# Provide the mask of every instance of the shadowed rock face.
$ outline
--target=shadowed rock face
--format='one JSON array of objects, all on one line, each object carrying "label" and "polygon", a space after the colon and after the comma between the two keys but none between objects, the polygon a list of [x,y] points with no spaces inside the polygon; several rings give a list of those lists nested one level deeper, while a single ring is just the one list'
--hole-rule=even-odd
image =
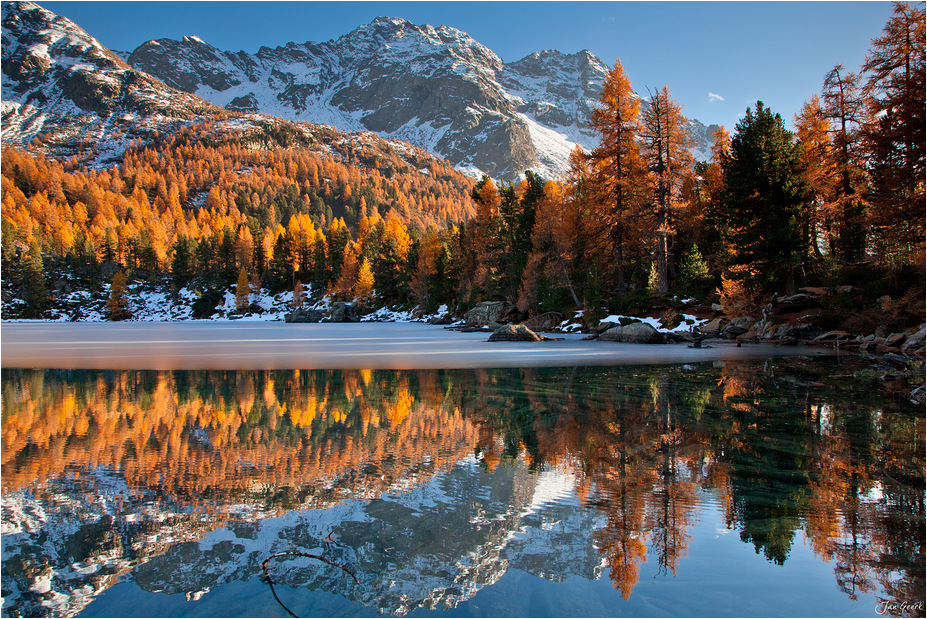
[{"label": "shadowed rock face", "polygon": [[[195,37],[186,37],[181,41],[163,39],[148,42],[136,50],[130,57],[130,62],[135,66],[151,67],[156,70],[146,70],[152,74],[160,74],[164,76],[163,81],[171,87],[187,92],[194,92],[201,84],[220,92],[241,83],[239,72],[246,73],[246,66],[235,62],[238,58],[233,55],[226,55]],[[166,59],[173,56],[182,56],[187,61],[183,64],[171,63]]]}]

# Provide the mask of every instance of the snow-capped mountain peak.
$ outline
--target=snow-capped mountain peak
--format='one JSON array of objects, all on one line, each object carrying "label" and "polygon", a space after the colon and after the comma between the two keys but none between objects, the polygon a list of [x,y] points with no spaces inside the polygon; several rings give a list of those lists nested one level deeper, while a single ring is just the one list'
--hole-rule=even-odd
[{"label": "snow-capped mountain peak", "polygon": [[567,156],[577,142],[588,148],[595,140],[586,128],[591,101],[597,97],[605,66],[589,52],[567,55],[545,51],[507,65],[491,50],[455,27],[418,25],[399,17],[379,17],[336,39],[321,43],[288,44],[274,49],[263,47],[255,54],[221,51],[189,36],[181,41],[161,40],[145,43],[130,55],[130,63],[171,85],[234,111],[258,111],[289,119],[332,125],[348,131],[371,130],[387,137],[404,140],[445,157],[460,167],[501,177],[514,177],[529,168],[551,178],[565,172]]},{"label": "snow-capped mountain peak", "polygon": [[30,2],[3,3],[2,18],[2,69],[4,76],[2,87],[2,139],[5,144],[23,143],[38,137],[40,145],[53,146],[58,142],[77,152],[86,144],[106,139],[117,155],[129,140],[172,128],[201,114],[222,111],[187,93],[171,89],[152,77],[130,67],[120,56],[109,50],[73,22]]},{"label": "snow-capped mountain peak", "polygon": [[[135,137],[205,114],[222,114],[205,102],[235,112],[255,112],[284,119],[332,126],[343,131],[373,131],[388,139],[402,140],[443,157],[466,172],[511,180],[530,169],[548,179],[565,175],[575,145],[591,150],[599,140],[589,125],[608,67],[589,50],[568,54],[555,50],[539,51],[510,64],[464,32],[449,26],[418,25],[400,17],[379,17],[338,38],[323,43],[290,43],[274,48],[262,47],[255,53],[222,51],[196,35],[147,41],[128,55],[108,50],[74,23],[27,1],[3,4],[3,141],[25,144],[34,137],[53,133],[62,141],[97,140],[123,135],[126,143],[133,134],[119,129],[130,120]],[[710,143],[710,130],[692,121],[703,147]],[[113,148],[114,157],[121,151],[117,143]]]}]

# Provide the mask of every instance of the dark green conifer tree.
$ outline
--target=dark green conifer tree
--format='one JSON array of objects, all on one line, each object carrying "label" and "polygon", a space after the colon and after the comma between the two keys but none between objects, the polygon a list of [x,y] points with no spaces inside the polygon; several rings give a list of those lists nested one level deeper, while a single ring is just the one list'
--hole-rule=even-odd
[{"label": "dark green conifer tree", "polygon": [[48,292],[45,279],[45,272],[43,264],[41,250],[37,242],[33,241],[26,252],[21,255],[21,270],[23,295],[26,303],[26,313],[29,318],[40,318],[48,305]]},{"label": "dark green conifer tree", "polygon": [[184,235],[180,235],[176,240],[173,247],[174,251],[171,267],[173,282],[174,286],[179,290],[188,284],[193,277],[195,265],[195,260],[196,242]]},{"label": "dark green conifer tree", "polygon": [[781,117],[757,101],[755,111],[748,108],[745,116],[737,125],[731,141],[730,152],[721,158],[725,185],[722,196],[725,235],[729,250],[730,269],[733,276],[749,284],[772,290],[782,287],[790,291],[794,289],[794,273],[807,256],[808,240],[802,229],[802,212],[810,197],[810,190],[802,178],[799,146],[793,142],[792,133],[785,128]]}]

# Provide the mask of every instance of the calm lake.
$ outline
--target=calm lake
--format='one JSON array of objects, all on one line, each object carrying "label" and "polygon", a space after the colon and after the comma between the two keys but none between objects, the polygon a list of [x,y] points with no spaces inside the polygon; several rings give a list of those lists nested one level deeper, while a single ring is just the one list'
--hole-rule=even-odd
[{"label": "calm lake", "polygon": [[[714,349],[717,358],[683,358],[693,350],[675,346],[605,349],[597,342],[551,342],[590,360],[544,353],[531,367],[400,369],[372,360],[380,369],[351,368],[360,349],[349,351],[342,369],[280,369],[259,354],[250,370],[239,365],[248,356],[224,340],[275,338],[266,332],[180,329],[176,347],[199,359],[228,355],[230,369],[166,368],[151,359],[137,368],[117,359],[109,369],[95,352],[103,341],[119,352],[152,345],[151,330],[56,330],[57,325],[4,325],[2,385],[2,611],[4,616],[437,616],[925,616],[925,412],[857,356],[771,356],[759,347]],[[378,348],[380,352],[458,349],[478,357],[486,334],[440,335],[424,325],[381,326],[356,335],[418,333],[422,341]],[[36,363],[37,370],[16,367],[27,329],[45,354],[59,336],[62,364]],[[515,366],[535,345],[500,349],[499,365]],[[646,358],[629,365],[614,350],[640,350]],[[289,331],[291,338],[324,338],[311,329]],[[658,364],[653,351],[663,350],[669,361]],[[90,350],[81,368],[79,348]]]}]

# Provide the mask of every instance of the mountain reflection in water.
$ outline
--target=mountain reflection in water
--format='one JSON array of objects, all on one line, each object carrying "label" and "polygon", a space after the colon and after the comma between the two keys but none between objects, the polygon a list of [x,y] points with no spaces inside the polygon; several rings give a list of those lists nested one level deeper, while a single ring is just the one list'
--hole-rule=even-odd
[{"label": "mountain reflection in water", "polygon": [[[328,591],[382,612],[402,615],[419,608],[454,608],[512,569],[557,582],[608,577],[623,600],[632,600],[647,563],[647,578],[683,575],[696,524],[711,508],[721,511],[724,525],[771,564],[787,567],[795,546],[804,543],[830,568],[844,600],[869,599],[871,613],[924,614],[924,415],[908,402],[873,393],[856,369],[827,360],[785,359],[692,365],[563,369],[392,371],[176,371],[2,370],[3,614],[74,616],[126,576],[144,591],[185,594],[189,600],[221,595],[224,585],[262,577],[261,562],[276,553],[291,553],[267,565],[273,581],[297,591]],[[324,555],[329,565],[299,554]]]}]

